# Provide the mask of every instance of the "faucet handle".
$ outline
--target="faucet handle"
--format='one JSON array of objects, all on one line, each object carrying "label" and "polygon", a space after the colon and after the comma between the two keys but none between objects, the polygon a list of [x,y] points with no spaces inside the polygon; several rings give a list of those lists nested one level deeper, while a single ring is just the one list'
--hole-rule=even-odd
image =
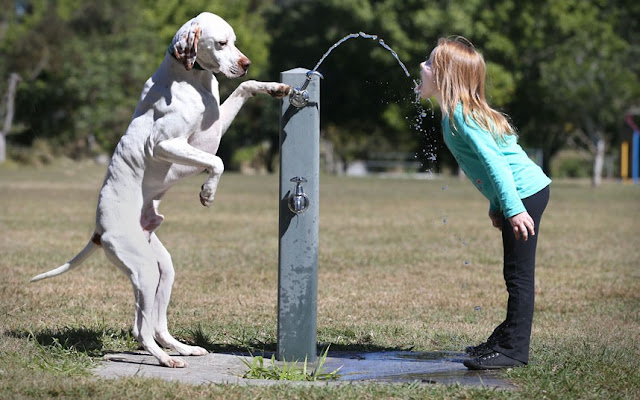
[{"label": "faucet handle", "polygon": [[289,98],[290,104],[298,108],[302,108],[308,105],[309,99],[309,94],[307,88],[312,79],[312,75],[316,75],[323,79],[324,77],[321,73],[315,70],[311,70],[306,73],[306,79],[302,86],[298,88],[292,88]]},{"label": "faucet handle", "polygon": [[309,95],[307,89],[296,88],[292,88],[289,99],[291,105],[297,108],[305,108],[309,101]]}]

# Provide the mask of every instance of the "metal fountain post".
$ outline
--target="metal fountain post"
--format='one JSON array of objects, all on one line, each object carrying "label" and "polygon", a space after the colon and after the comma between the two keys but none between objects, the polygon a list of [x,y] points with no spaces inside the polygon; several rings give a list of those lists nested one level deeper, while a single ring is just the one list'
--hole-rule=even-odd
[{"label": "metal fountain post", "polygon": [[305,359],[310,362],[317,361],[317,287],[319,196],[319,177],[320,73],[302,68],[281,72],[281,82],[295,88],[289,97],[289,101],[283,101],[280,122],[280,180],[278,290],[277,357],[281,361],[301,361]]},{"label": "metal fountain post", "polygon": [[277,356],[279,360],[294,361],[299,360],[316,361],[317,313],[318,222],[319,216],[319,161],[320,79],[322,75],[316,70],[333,50],[347,40],[359,37],[375,40],[392,54],[409,78],[409,73],[395,51],[376,35],[360,32],[347,35],[329,48],[312,70],[299,68],[281,72],[281,82],[295,88],[289,96],[289,101],[283,101],[280,122],[280,177],[278,303],[278,331]]}]

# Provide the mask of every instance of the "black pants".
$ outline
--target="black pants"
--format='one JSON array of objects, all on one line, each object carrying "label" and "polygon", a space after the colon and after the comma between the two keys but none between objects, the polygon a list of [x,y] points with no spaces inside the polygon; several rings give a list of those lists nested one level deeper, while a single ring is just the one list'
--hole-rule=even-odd
[{"label": "black pants", "polygon": [[535,223],[535,236],[529,235],[528,241],[516,240],[514,233],[508,220],[504,218],[502,234],[504,253],[504,266],[503,273],[509,295],[508,299],[506,319],[492,333],[487,342],[492,349],[524,363],[528,363],[531,331],[534,311],[535,281],[535,258],[537,242],[539,235],[541,218],[549,200],[550,190],[548,186],[546,188],[523,200],[523,204]]}]

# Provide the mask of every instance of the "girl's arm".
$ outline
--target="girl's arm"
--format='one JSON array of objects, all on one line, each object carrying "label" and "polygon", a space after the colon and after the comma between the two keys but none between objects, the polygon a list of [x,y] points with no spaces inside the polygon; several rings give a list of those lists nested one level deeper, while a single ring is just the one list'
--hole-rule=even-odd
[{"label": "girl's arm", "polygon": [[[491,133],[482,129],[472,121],[466,122],[460,113],[455,113],[454,121],[458,127],[457,131],[475,153],[486,170],[498,197],[502,213],[508,219],[517,240],[528,240],[529,235],[535,235],[535,229],[534,222],[526,210],[518,194],[511,169],[499,146]],[[502,229],[502,222],[497,217],[495,207],[492,203],[489,214],[493,224],[497,228]]]}]

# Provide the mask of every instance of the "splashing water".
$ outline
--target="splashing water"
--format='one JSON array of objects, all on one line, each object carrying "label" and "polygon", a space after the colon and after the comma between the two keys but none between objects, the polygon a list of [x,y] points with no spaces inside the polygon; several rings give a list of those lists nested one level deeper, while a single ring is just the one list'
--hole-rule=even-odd
[{"label": "splashing water", "polygon": [[420,80],[414,80],[416,79],[413,80],[414,86],[413,90],[415,97],[414,104],[418,105],[420,102],[421,98],[420,87],[422,83],[422,81]]},{"label": "splashing water", "polygon": [[436,124],[434,123],[435,115],[433,105],[429,99],[428,102],[432,105],[426,110],[423,106],[418,95],[418,97],[414,103],[416,109],[416,113],[411,128],[421,135],[421,140],[422,144],[420,154],[416,154],[415,158],[419,158],[424,163],[420,166],[428,171],[432,168],[431,167],[437,160],[437,153],[440,147],[435,134]]},{"label": "splashing water", "polygon": [[[428,124],[431,128],[428,130],[423,127],[424,120],[429,117],[421,103],[421,97],[419,89],[421,83],[420,79],[413,79],[413,92],[415,96],[413,103],[416,106],[417,114],[411,127],[418,132],[422,134],[424,144],[420,157],[417,153],[415,158],[419,158],[430,164],[435,163],[437,151],[439,147],[433,134],[434,128],[433,124]],[[335,49],[345,42],[358,37],[375,41],[381,46],[391,53],[405,73],[406,77],[411,78],[411,75],[405,65],[400,59],[397,53],[382,39],[377,36],[360,31],[357,33],[352,33],[344,37],[332,45],[323,55],[316,64],[310,73],[316,72],[320,66],[331,53]],[[434,119],[433,105],[429,99],[428,101],[431,105],[431,119]],[[420,167],[425,168],[424,163]]]}]

